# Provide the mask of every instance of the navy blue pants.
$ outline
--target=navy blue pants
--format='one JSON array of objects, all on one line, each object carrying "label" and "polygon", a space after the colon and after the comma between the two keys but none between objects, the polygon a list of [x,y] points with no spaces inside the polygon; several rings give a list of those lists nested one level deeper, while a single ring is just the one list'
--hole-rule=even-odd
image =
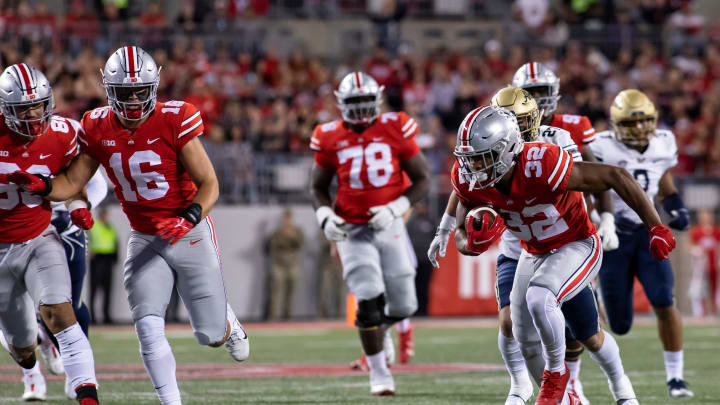
[{"label": "navy blue pants", "polygon": [[658,261],[653,258],[649,249],[649,233],[643,226],[629,233],[618,233],[620,244],[618,249],[604,253],[604,257],[599,276],[602,295],[607,312],[611,329],[614,333],[622,335],[630,330],[634,316],[633,299],[634,277],[638,278],[644,289],[647,297],[653,307],[662,308],[673,305],[673,286],[674,280],[671,266],[669,260]]},{"label": "navy blue pants", "polygon": [[[561,309],[564,315],[567,326],[572,336],[577,340],[583,341],[588,339],[598,332],[598,315],[595,297],[592,288],[588,285],[573,298],[563,303]],[[497,262],[497,273],[496,292],[499,308],[500,309],[510,304],[510,294],[518,262],[503,255],[499,255]]]}]

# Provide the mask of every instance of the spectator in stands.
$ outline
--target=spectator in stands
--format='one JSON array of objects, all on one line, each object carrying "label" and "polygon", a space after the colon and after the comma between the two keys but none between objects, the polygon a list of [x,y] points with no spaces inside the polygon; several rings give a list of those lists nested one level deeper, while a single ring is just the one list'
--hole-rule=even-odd
[{"label": "spectator in stands", "polygon": [[304,245],[304,237],[302,231],[294,222],[293,212],[289,208],[284,211],[280,224],[268,239],[270,260],[271,260],[269,318],[271,320],[287,320],[291,315],[291,308],[297,279],[302,263],[302,258],[300,254]]}]

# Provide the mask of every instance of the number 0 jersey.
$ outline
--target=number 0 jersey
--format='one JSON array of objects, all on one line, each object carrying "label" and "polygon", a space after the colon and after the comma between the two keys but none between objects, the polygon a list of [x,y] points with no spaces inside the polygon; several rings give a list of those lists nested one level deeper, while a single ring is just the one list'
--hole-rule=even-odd
[{"label": "number 0 jersey", "polygon": [[[55,174],[68,165],[78,152],[77,136],[81,126],[77,121],[57,116],[51,116],[50,127],[46,133],[36,138],[29,144],[23,144],[15,141],[20,137],[6,126],[4,119],[0,115],[0,173],[10,173],[22,170],[34,174],[51,175]],[[35,194],[22,191],[16,184],[0,184],[0,243],[14,243],[27,241],[37,236],[47,228],[50,222],[51,214],[50,202]]]},{"label": "number 0 jersey", "polygon": [[596,138],[596,132],[587,116],[566,114],[553,114],[550,126],[563,129],[569,132],[572,139],[578,147],[580,152],[581,152],[586,145],[593,142]]},{"label": "number 0 jersey", "polygon": [[591,222],[585,208],[582,193],[565,189],[574,164],[572,155],[559,146],[540,142],[526,142],[516,161],[509,195],[502,194],[494,187],[483,189],[470,189],[470,183],[460,174],[457,162],[453,167],[451,175],[453,187],[460,200],[466,207],[471,208],[482,205],[492,205],[504,219],[508,229],[521,239],[523,248],[532,254],[545,254],[568,243],[588,238],[595,233],[595,228]]},{"label": "number 0 jersey", "polygon": [[349,223],[366,224],[370,218],[368,211],[370,207],[387,204],[400,196],[408,186],[409,182],[401,167],[401,162],[415,156],[420,150],[414,139],[418,131],[418,124],[404,112],[390,112],[380,115],[373,124],[360,134],[349,129],[343,121],[339,120],[316,126],[309,147],[315,151],[315,161],[318,166],[326,170],[334,171],[337,175],[338,185],[334,211]]},{"label": "number 0 jersey", "polygon": [[154,234],[157,230],[157,224],[165,219],[180,215],[192,201],[197,190],[189,175],[184,169],[180,160],[180,151],[189,141],[203,133],[203,123],[198,110],[191,104],[178,101],[171,101],[164,103],[158,102],[152,114],[136,129],[131,131],[122,126],[109,107],[102,107],[85,113],[81,122],[85,132],[80,138],[82,152],[94,158],[103,166],[114,186],[114,191],[133,229],[143,233]]},{"label": "number 0 jersey", "polygon": [[[652,203],[659,190],[659,182],[664,173],[676,165],[678,152],[674,135],[670,130],[656,129],[654,136],[650,137],[648,146],[644,153],[628,147],[617,140],[613,131],[604,131],[598,134],[598,139],[589,146],[598,160],[606,164],[625,168],[635,179],[645,191],[648,197]],[[617,220],[618,229],[622,229],[623,225],[638,226],[643,223],[638,215],[619,197],[615,191],[611,191],[614,212]]]}]

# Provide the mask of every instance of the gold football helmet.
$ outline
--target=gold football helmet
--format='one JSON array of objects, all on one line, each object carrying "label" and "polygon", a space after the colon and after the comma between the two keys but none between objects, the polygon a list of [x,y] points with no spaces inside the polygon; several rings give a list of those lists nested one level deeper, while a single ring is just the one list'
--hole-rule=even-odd
[{"label": "gold football helmet", "polygon": [[636,89],[627,89],[622,91],[616,96],[610,109],[610,117],[617,140],[632,148],[645,148],[649,143],[649,139],[654,133],[657,125],[658,113],[652,101],[642,92]]},{"label": "gold football helmet", "polygon": [[495,94],[491,101],[491,105],[501,107],[510,111],[516,116],[520,131],[524,141],[534,141],[538,139],[539,134],[539,130],[542,114],[539,110],[537,103],[530,93],[523,89],[518,87],[509,86],[502,89]]}]

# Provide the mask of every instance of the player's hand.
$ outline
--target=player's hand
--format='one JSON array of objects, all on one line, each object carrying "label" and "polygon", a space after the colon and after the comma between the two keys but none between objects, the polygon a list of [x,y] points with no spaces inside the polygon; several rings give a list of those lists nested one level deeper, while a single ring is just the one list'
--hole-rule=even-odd
[{"label": "player's hand", "polygon": [[371,217],[368,224],[372,228],[376,230],[383,230],[388,228],[393,222],[410,208],[410,203],[407,197],[401,196],[387,204],[369,208],[369,213]]},{"label": "player's hand", "polygon": [[158,224],[158,230],[157,234],[162,236],[163,239],[168,240],[171,245],[175,243],[190,231],[194,227],[193,223],[181,217],[172,217],[174,218],[169,218],[162,221]]},{"label": "player's hand", "polygon": [[39,193],[43,195],[49,194],[51,188],[49,179],[43,176],[36,175],[23,171],[17,171],[7,175],[7,181],[19,185],[23,190]]},{"label": "player's hand", "polygon": [[653,257],[657,260],[663,260],[667,259],[668,255],[676,246],[676,242],[669,228],[664,225],[655,225],[650,231],[650,250]]},{"label": "player's hand", "polygon": [[614,216],[608,212],[604,212],[600,215],[601,219],[597,229],[597,233],[600,238],[602,243],[602,247],[604,251],[609,251],[617,249],[619,246],[619,239],[617,235],[614,220]]},{"label": "player's hand", "polygon": [[73,224],[84,230],[88,230],[92,228],[94,224],[94,220],[92,215],[89,209],[85,208],[79,208],[70,212],[70,218]]},{"label": "player's hand", "polygon": [[448,245],[449,237],[453,229],[446,229],[438,227],[436,231],[435,236],[431,243],[427,254],[429,259],[434,268],[439,268],[439,264],[437,260],[438,253],[440,257],[445,257],[447,245]]},{"label": "player's hand", "polygon": [[346,224],[345,220],[334,213],[334,211],[329,206],[322,206],[316,210],[316,215],[318,222],[326,237],[330,241],[339,242],[347,239],[348,235],[344,228]]},{"label": "player's hand", "polygon": [[484,253],[505,230],[504,220],[498,215],[492,225],[488,227],[489,215],[485,212],[482,219],[482,226],[479,230],[475,228],[475,218],[469,215],[466,219],[465,226],[467,235],[466,246],[466,250],[477,253]]}]

